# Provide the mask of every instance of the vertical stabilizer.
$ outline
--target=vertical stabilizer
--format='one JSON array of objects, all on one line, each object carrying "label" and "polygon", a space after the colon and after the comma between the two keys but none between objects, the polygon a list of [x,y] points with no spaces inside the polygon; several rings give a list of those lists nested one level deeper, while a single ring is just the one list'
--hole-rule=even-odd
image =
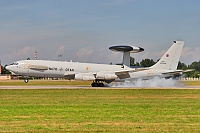
[{"label": "vertical stabilizer", "polygon": [[180,59],[181,53],[183,48],[184,42],[180,41],[174,41],[173,45],[172,45],[168,50],[156,64],[149,68],[161,69],[168,70],[176,70],[178,65],[178,63]]}]

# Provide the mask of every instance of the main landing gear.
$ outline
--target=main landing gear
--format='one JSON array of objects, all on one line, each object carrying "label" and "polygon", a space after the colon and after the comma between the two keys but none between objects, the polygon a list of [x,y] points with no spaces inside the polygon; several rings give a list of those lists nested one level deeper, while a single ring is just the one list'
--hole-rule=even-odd
[{"label": "main landing gear", "polygon": [[104,84],[102,83],[96,82],[94,82],[90,85],[93,87],[104,87]]}]

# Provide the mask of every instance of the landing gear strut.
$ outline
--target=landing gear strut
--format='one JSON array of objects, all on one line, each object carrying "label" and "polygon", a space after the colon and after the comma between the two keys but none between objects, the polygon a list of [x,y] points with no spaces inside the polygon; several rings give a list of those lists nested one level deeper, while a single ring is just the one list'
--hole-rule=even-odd
[{"label": "landing gear strut", "polygon": [[94,82],[90,85],[93,87],[104,87],[104,84],[102,83],[96,82]]}]

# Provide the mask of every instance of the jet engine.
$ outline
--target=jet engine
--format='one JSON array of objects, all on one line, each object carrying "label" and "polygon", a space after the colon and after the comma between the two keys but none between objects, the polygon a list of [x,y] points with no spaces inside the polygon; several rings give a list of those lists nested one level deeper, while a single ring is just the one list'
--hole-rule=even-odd
[{"label": "jet engine", "polygon": [[118,76],[113,73],[114,74],[112,74],[98,73],[96,75],[96,79],[99,80],[115,80],[117,77]]},{"label": "jet engine", "polygon": [[94,81],[95,79],[94,75],[92,74],[75,74],[75,80],[89,81]]}]

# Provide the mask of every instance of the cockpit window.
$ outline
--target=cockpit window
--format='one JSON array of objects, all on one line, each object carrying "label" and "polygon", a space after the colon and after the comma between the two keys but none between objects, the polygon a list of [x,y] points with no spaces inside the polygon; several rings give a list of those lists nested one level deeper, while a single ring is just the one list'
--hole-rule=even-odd
[{"label": "cockpit window", "polygon": [[9,65],[18,65],[18,63],[16,62],[13,63]]}]

